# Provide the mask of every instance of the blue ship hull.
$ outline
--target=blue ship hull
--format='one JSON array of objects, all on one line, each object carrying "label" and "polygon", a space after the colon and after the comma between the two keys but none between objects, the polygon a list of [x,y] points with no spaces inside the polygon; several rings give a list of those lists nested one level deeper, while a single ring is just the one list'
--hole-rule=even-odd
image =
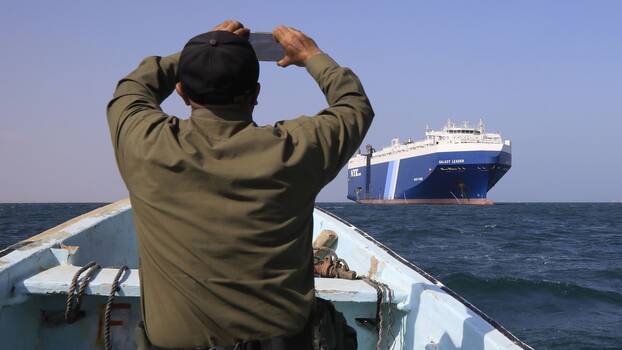
[{"label": "blue ship hull", "polygon": [[487,198],[487,193],[511,167],[511,153],[503,151],[476,151],[442,152],[393,160],[386,162],[348,169],[348,199],[364,203],[385,203],[389,204],[410,203],[469,204],[492,204]]}]

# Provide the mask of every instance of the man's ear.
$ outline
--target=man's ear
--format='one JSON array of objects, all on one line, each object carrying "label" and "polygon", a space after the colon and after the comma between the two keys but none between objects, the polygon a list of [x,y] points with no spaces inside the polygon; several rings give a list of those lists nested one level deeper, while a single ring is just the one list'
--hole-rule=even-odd
[{"label": "man's ear", "polygon": [[260,92],[261,87],[260,83],[257,83],[256,86],[256,88],[253,100],[253,105],[257,105],[258,103],[258,96]]},{"label": "man's ear", "polygon": [[183,100],[186,105],[189,106],[191,105],[191,101],[190,100],[184,92],[182,86],[181,87],[181,83],[178,82],[175,87],[175,89],[177,93]]}]

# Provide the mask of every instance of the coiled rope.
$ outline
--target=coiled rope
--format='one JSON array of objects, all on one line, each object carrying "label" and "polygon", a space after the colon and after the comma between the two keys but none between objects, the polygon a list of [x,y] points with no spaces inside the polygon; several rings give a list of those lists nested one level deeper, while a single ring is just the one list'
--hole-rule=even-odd
[{"label": "coiled rope", "polygon": [[[80,313],[80,309],[81,299],[85,292],[87,287],[95,272],[102,268],[93,261],[80,268],[74,275],[70,286],[67,293],[68,293],[65,312],[65,321],[70,324],[75,322],[77,320]],[[80,275],[87,270],[88,270],[85,275],[79,288],[77,294],[76,291],[78,284]]]},{"label": "coiled rope", "polygon": [[[94,261],[92,261],[79,269],[74,275],[67,293],[68,294],[65,312],[65,321],[70,324],[75,322],[80,314],[81,299],[94,275],[101,267]],[[110,294],[105,307],[104,320],[104,346],[105,350],[111,350],[112,348],[110,328],[112,308],[115,296],[120,289],[119,282],[124,273],[129,270],[128,266],[122,265],[119,269],[112,283]],[[86,270],[86,272],[79,285],[80,277]]]},{"label": "coiled rope", "polygon": [[[336,253],[333,249],[326,247],[314,248],[314,272],[317,277],[332,278],[355,279],[360,279],[364,281],[374,288],[377,292],[376,309],[376,320],[378,336],[376,347],[377,350],[383,349],[385,331],[392,336],[392,325],[393,321],[392,312],[392,308],[393,292],[388,285],[377,281],[369,277],[363,276],[357,276],[356,272],[350,270],[346,261],[338,257]],[[385,325],[385,313],[384,309],[386,309],[386,328]],[[385,304],[385,294],[387,300]]]},{"label": "coiled rope", "polygon": [[115,295],[120,290],[119,283],[121,276],[129,269],[126,265],[122,265],[119,269],[113,281],[107,303],[106,304],[104,318],[104,350],[111,350],[112,348],[110,329],[112,307]]},{"label": "coiled rope", "polygon": [[321,247],[319,248],[314,248],[314,272],[316,276],[328,278],[356,279],[357,276],[355,271],[351,271],[346,261],[339,258],[333,249],[325,247]]},{"label": "coiled rope", "polygon": [[346,261],[335,256],[331,255],[327,255],[319,262],[314,265],[315,274],[321,277],[336,278],[349,279],[351,280],[356,279],[356,272],[350,270],[348,265]]}]

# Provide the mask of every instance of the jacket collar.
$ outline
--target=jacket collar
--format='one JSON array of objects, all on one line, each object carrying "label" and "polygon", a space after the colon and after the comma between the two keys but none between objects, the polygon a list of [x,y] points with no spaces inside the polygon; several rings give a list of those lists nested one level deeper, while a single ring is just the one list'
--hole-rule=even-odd
[{"label": "jacket collar", "polygon": [[214,137],[229,137],[251,124],[253,124],[252,115],[250,111],[241,108],[237,105],[212,105],[204,107],[198,108],[193,108],[190,118],[192,125],[202,133]]},{"label": "jacket collar", "polygon": [[191,118],[204,119],[209,119],[223,121],[252,121],[252,113],[246,109],[234,104],[235,105],[211,105],[192,109]]}]

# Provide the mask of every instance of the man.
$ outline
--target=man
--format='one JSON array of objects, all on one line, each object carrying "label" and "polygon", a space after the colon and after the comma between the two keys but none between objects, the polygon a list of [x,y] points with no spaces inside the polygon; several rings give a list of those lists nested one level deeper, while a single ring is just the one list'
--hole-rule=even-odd
[{"label": "man", "polygon": [[[329,107],[312,117],[304,116],[270,126],[256,126],[251,117],[259,92],[259,66],[255,53],[248,41],[249,30],[237,21],[225,21],[211,31],[191,39],[180,54],[164,57],[148,57],[131,73],[120,81],[108,106],[107,114],[117,161],[123,179],[129,191],[139,245],[142,312],[147,336],[154,348],[199,348],[243,346],[255,349],[279,348],[304,349],[311,346],[309,321],[314,299],[312,256],[312,215],[315,197],[322,188],[335,177],[360,144],[372,121],[373,111],[358,79],[349,69],[341,67],[319,49],[314,41],[296,29],[280,26],[272,32],[286,54],[278,63],[282,67],[293,65],[304,66],[325,94]],[[174,89],[193,110],[187,120],[164,114],[159,105]]]}]

